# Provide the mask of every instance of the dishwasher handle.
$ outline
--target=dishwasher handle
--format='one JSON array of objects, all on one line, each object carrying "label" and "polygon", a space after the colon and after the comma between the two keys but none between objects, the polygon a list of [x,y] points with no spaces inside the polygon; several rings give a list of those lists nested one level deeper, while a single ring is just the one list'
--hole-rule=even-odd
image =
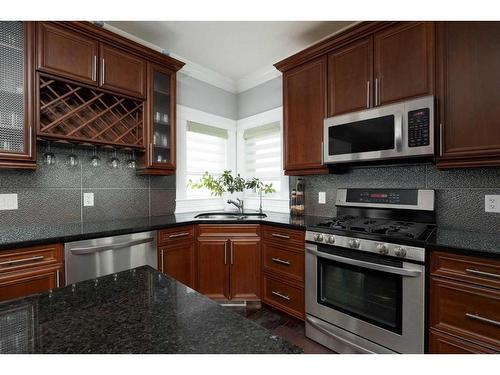
[{"label": "dishwasher handle", "polygon": [[133,246],[146,243],[154,242],[154,237],[149,237],[147,238],[139,239],[126,242],[113,244],[93,246],[89,247],[83,247],[75,248],[70,250],[73,255],[86,255],[108,250],[116,250]]}]

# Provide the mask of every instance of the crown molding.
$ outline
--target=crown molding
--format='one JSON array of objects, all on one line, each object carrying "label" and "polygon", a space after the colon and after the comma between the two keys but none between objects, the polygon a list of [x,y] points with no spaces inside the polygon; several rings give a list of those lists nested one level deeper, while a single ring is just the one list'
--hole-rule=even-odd
[{"label": "crown molding", "polygon": [[253,72],[244,77],[240,79],[236,82],[236,87],[237,93],[241,93],[275,78],[279,77],[283,74],[273,66],[267,66],[263,68]]}]

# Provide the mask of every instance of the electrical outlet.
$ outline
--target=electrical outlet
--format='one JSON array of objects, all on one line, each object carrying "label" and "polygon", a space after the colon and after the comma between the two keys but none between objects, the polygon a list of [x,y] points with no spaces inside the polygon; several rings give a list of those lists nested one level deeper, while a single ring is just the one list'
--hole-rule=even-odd
[{"label": "electrical outlet", "polygon": [[496,212],[500,213],[500,195],[485,195],[485,212]]},{"label": "electrical outlet", "polygon": [[94,206],[94,193],[84,193],[83,196],[83,206],[91,207]]},{"label": "electrical outlet", "polygon": [[326,193],[324,192],[319,192],[318,195],[318,203],[321,204],[325,204],[326,202]]},{"label": "electrical outlet", "polygon": [[18,208],[18,194],[0,194],[0,210],[17,210]]}]

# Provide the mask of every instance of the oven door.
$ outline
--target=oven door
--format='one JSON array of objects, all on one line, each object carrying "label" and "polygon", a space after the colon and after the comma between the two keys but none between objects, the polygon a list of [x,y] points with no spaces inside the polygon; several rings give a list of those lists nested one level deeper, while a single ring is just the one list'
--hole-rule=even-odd
[{"label": "oven door", "polygon": [[325,163],[365,161],[392,158],[401,156],[403,145],[403,117],[404,105],[398,104],[333,117],[325,120],[324,125],[324,138],[325,142],[324,153]]},{"label": "oven door", "polygon": [[398,353],[424,353],[424,283],[425,277],[424,266],[394,259],[386,259],[378,255],[327,245],[318,245],[306,243],[306,313],[333,325]]}]

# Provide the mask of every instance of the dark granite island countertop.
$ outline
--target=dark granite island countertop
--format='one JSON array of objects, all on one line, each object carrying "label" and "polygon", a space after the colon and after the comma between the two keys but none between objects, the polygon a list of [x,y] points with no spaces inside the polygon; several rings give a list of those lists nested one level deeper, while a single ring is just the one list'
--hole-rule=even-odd
[{"label": "dark granite island countertop", "polygon": [[300,349],[276,336],[264,328],[232,311],[228,310],[184,285],[162,274],[147,265],[130,270],[92,280],[82,282],[49,292],[34,295],[24,298],[0,303],[0,353],[205,353],[301,353]]}]

